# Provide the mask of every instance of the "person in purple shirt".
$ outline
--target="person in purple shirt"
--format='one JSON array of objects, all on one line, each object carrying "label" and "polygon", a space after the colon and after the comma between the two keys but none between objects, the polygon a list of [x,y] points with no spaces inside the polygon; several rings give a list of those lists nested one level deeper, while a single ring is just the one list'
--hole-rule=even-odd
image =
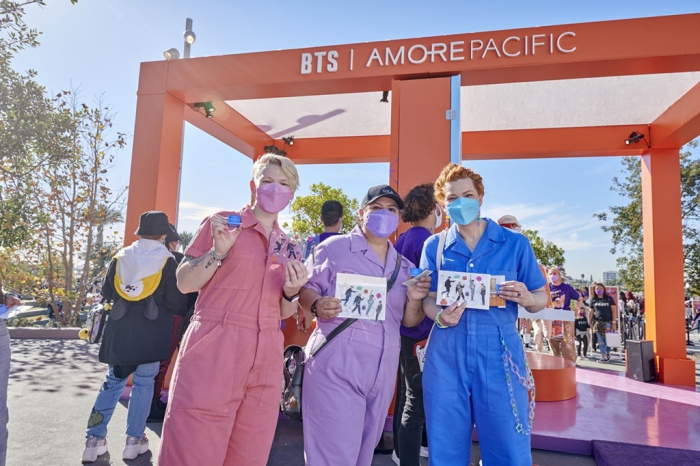
[{"label": "person in purple shirt", "polygon": [[[576,300],[577,304],[575,310],[577,313],[582,303],[582,298],[576,289],[564,281],[561,271],[556,267],[551,267],[548,272],[550,281],[549,285],[552,302],[555,309],[571,310],[571,302]],[[552,332],[550,336],[550,348],[555,356],[560,356],[575,361],[576,357],[575,349],[572,345],[574,340],[574,332],[572,322],[553,321]]]},{"label": "person in purple shirt", "polygon": [[[396,463],[400,462],[402,466],[418,466],[420,454],[427,457],[427,437],[424,431],[425,419],[422,391],[422,376],[417,358],[414,353],[415,344],[427,338],[434,322],[426,316],[418,326],[411,328],[401,326],[401,349],[398,373],[398,383],[393,422],[394,450],[392,457]],[[409,191],[404,200],[405,207],[401,214],[402,220],[413,226],[401,235],[395,245],[396,250],[415,264],[419,264],[424,243],[442,223],[442,213],[434,195],[434,188],[432,184],[424,184],[415,187]]]},{"label": "person in purple shirt", "polygon": [[399,324],[416,325],[422,320],[422,298],[427,296],[430,280],[426,277],[417,284],[409,287],[402,285],[409,277],[412,261],[398,254],[389,239],[398,227],[400,209],[405,206],[399,195],[388,184],[371,188],[364,197],[360,211],[360,224],[348,234],[332,237],[317,248],[315,263],[306,262],[310,277],[300,296],[299,305],[315,315],[318,323],[306,346],[307,355],[342,322],[340,300],[336,298],[336,281],[338,272],[387,279],[391,278],[398,264],[399,270],[394,284],[382,299],[384,319],[379,321],[359,319],[333,339],[323,351],[309,360],[305,368],[302,400],[305,465],[310,466],[351,466],[371,464],[374,450],[380,439],[394,391],[400,347]]}]

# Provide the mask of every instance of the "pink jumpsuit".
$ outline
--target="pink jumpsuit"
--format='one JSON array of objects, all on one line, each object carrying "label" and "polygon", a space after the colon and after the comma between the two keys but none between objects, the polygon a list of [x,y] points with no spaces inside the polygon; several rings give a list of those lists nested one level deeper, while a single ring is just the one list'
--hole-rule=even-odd
[{"label": "pink jumpsuit", "polygon": [[[222,265],[200,292],[191,323],[183,339],[173,375],[169,402],[164,421],[158,465],[163,466],[223,465],[230,466],[264,466],[267,462],[277,423],[282,379],[281,374],[283,347],[283,336],[280,330],[280,303],[284,281],[284,265],[293,256],[300,257],[299,246],[287,248],[289,240],[276,223],[268,243],[264,228],[257,220],[248,206],[240,212],[243,230]],[[208,252],[212,246],[210,222],[207,218],[201,225],[193,241],[186,251],[186,255],[196,258]],[[230,212],[221,212],[226,218]]]}]

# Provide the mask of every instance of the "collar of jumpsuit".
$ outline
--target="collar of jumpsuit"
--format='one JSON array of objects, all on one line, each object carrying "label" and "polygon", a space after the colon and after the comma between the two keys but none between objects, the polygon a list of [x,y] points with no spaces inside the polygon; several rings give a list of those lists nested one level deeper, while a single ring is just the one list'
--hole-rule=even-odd
[{"label": "collar of jumpsuit", "polygon": [[394,270],[397,254],[396,250],[392,247],[389,247],[388,250],[385,263],[384,264],[374,251],[370,248],[362,230],[359,226],[356,226],[349,234],[351,242],[351,252],[359,252],[364,251],[365,258],[379,266],[384,268],[385,273],[387,268],[391,268],[392,272]]},{"label": "collar of jumpsuit", "polygon": [[494,222],[486,218],[480,220],[486,222],[486,228],[474,251],[470,251],[465,242],[459,234],[456,223],[449,228],[445,242],[445,249],[451,248],[451,250],[460,254],[466,257],[471,257],[475,258],[486,253],[494,247],[496,243],[501,243],[505,242],[505,237],[503,228],[498,225]]}]

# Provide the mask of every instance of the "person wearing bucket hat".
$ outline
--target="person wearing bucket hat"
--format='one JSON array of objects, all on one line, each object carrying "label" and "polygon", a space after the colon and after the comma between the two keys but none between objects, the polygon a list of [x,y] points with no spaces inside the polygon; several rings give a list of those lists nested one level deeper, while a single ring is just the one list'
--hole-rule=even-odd
[{"label": "person wearing bucket hat", "polygon": [[177,288],[175,259],[163,244],[163,240],[171,231],[166,213],[151,210],[141,215],[136,233],[139,237],[135,242],[119,251],[110,263],[102,287],[102,300],[106,307],[110,306],[108,324],[105,328],[99,353],[99,361],[108,364],[108,370],[88,420],[87,439],[82,458],[84,462],[93,462],[107,451],[107,426],[129,377],[133,373],[133,387],[131,392],[127,417],[126,444],[122,454],[123,459],[133,459],[148,450],[148,440],[144,432],[151,404],[155,377],[158,372],[161,361],[168,358],[173,324],[172,314],[184,315],[187,311],[186,298]]},{"label": "person wearing bucket hat", "polygon": [[[342,273],[363,276],[369,280],[381,279],[385,283],[396,277],[384,297],[375,292],[376,308],[360,313],[359,318],[329,343],[327,349],[310,360],[305,368],[302,395],[304,450],[307,465],[370,465],[376,447],[382,435],[384,423],[393,396],[400,349],[399,325],[414,326],[422,321],[421,301],[427,294],[429,278],[408,287],[402,284],[409,278],[413,264],[395,250],[389,238],[398,228],[400,210],[405,206],[401,198],[388,184],[370,188],[364,198],[359,212],[360,222],[349,234],[332,237],[321,243],[316,251],[316,261],[307,263],[310,279],[301,291],[300,307],[317,317],[317,325],[306,346],[306,356],[345,320],[338,317],[342,309],[340,300],[336,298],[337,274]],[[376,320],[376,310],[383,301],[383,320]]]},{"label": "person wearing bucket hat", "polygon": [[253,165],[250,188],[256,202],[238,211],[219,212],[204,220],[185,252],[186,257],[177,270],[178,285],[183,292],[200,292],[190,324],[184,335],[173,372],[163,427],[158,463],[163,466],[222,465],[265,466],[267,462],[277,424],[282,387],[283,347],[284,337],[280,329],[280,321],[294,314],[298,306],[298,293],[307,280],[306,270],[300,260],[302,248],[282,231],[278,223],[278,215],[290,202],[299,184],[298,172],[290,158],[265,153]]},{"label": "person wearing bucket hat", "polygon": [[[184,317],[176,314],[172,315],[173,321],[173,327],[171,337],[170,356],[165,360],[161,361],[159,371],[155,379],[152,402],[147,422],[161,422],[163,421],[167,404],[161,400],[162,395],[161,393],[172,358],[173,354],[177,351],[179,342],[189,322],[198,294],[197,292],[186,293],[187,301],[187,312]],[[173,224],[168,224],[171,230],[166,236],[164,242],[166,247],[174,257],[177,264],[180,264],[184,257],[184,254],[176,250],[178,248],[181,238]]]}]

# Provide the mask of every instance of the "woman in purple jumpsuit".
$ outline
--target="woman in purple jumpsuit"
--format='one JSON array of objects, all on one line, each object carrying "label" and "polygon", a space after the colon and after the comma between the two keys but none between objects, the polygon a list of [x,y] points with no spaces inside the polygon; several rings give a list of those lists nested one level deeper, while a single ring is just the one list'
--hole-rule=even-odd
[{"label": "woman in purple jumpsuit", "polygon": [[[398,276],[386,297],[385,321],[358,320],[340,334],[321,352],[307,363],[303,386],[304,442],[306,464],[310,466],[367,466],[371,464],[374,448],[380,439],[394,391],[400,346],[399,325],[416,326],[423,318],[421,299],[428,294],[429,278],[409,288],[402,285],[414,264],[402,257]],[[318,246],[315,264],[309,264],[309,281],[301,291],[300,305],[317,317],[318,324],[306,347],[308,353],[343,321],[336,317],[341,311],[340,300],[335,298],[337,273],[348,273],[389,279],[395,270],[398,254],[387,238],[397,229],[402,200],[390,186],[382,185],[370,189],[363,200],[360,215],[362,223],[349,234],[330,238]]]}]

